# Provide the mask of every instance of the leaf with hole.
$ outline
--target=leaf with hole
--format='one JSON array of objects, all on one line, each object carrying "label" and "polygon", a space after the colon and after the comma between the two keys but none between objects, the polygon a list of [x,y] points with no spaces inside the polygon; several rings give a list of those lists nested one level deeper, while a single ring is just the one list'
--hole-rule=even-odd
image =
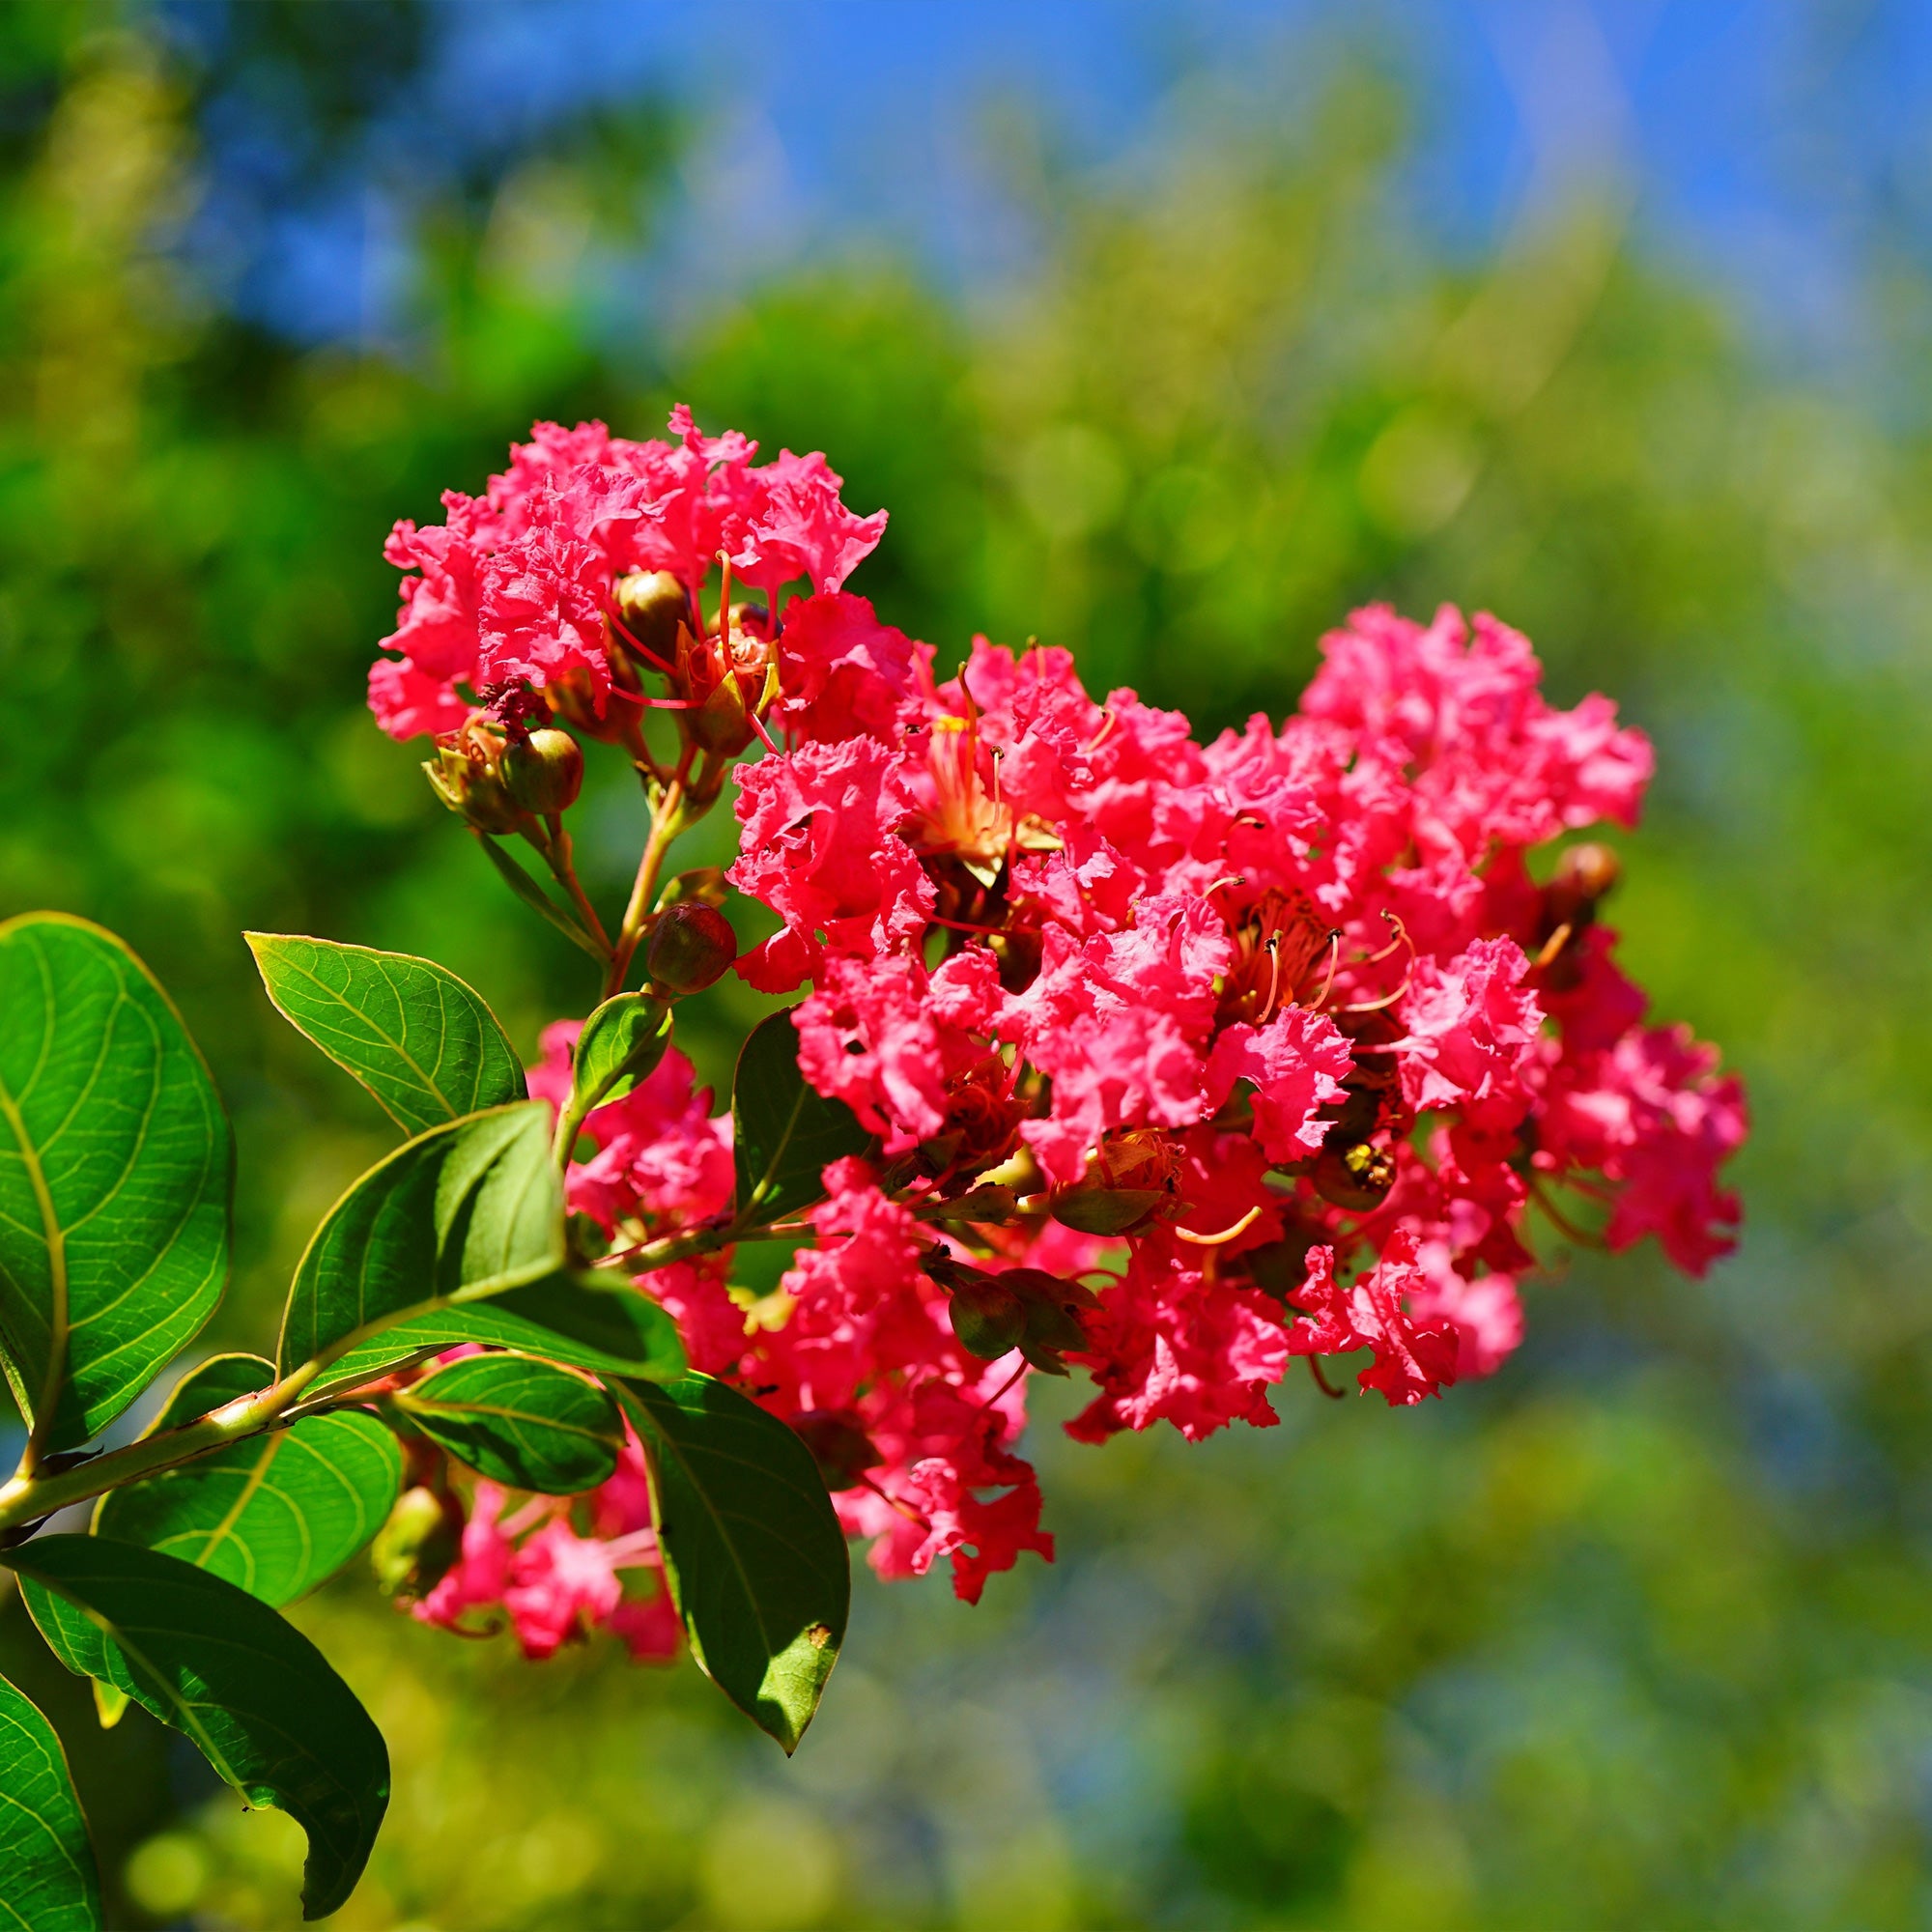
[{"label": "leaf with hole", "polygon": [[612,1475],[626,1437],[617,1406],[602,1388],[578,1373],[515,1353],[469,1356],[439,1369],[395,1398],[397,1406],[422,1433],[464,1465],[513,1489],[571,1496],[599,1486]]},{"label": "leaf with hole", "polygon": [[36,1932],[99,1932],[102,1922],[97,1866],[86,1825],[58,1736],[37,1706],[14,1686],[0,1677],[0,1919]]},{"label": "leaf with hole", "polygon": [[304,937],[244,933],[270,999],[291,1024],[362,1085],[410,1136],[469,1114],[526,1097],[524,1068],[484,999],[453,974],[426,959]]},{"label": "leaf with hole", "polygon": [[97,1435],[199,1330],[220,1298],[229,1268],[234,1153],[231,1129],[207,1068],[170,1002],[138,959],[112,934],[64,915],[35,914],[0,924],[0,1331],[8,1378],[43,1449],[73,1448]]},{"label": "leaf with hole", "polygon": [[748,1226],[783,1220],[823,1198],[822,1169],[836,1159],[867,1152],[872,1140],[845,1103],[822,1096],[806,1082],[797,1064],[798,1039],[790,1009],[768,1016],[747,1037],[736,1066],[733,1100],[738,1219]]},{"label": "leaf with hole", "polygon": [[[331,1576],[367,1545],[383,1525],[400,1489],[403,1456],[391,1432],[373,1414],[346,1411],[310,1416],[107,1492],[96,1508],[94,1534],[143,1546],[201,1567],[275,1606],[292,1602]],[[201,1365],[179,1383],[155,1429],[193,1420],[234,1398],[266,1388],[274,1378],[272,1365],[255,1356],[221,1356]]]},{"label": "leaf with hole", "polygon": [[560,1182],[550,1157],[551,1109],[543,1102],[523,1102],[468,1117],[409,1141],[355,1183],[323,1220],[298,1264],[286,1310],[278,1357],[282,1375],[306,1361],[346,1351],[369,1332],[449,1303],[484,1296],[540,1278],[561,1265],[564,1256]]},{"label": "leaf with hole", "polygon": [[666,1385],[627,1383],[619,1391],[646,1451],[666,1575],[696,1659],[720,1687],[790,1754],[812,1717],[845,1634],[851,1588],[844,1535],[810,1452],[791,1428],[721,1381],[693,1374]]},{"label": "leaf with hole", "polygon": [[469,1344],[507,1349],[596,1373],[667,1380],[684,1373],[687,1365],[674,1321],[665,1310],[621,1280],[607,1280],[588,1272],[578,1276],[561,1273],[484,1300],[439,1309],[388,1327],[338,1358],[306,1391],[310,1400],[449,1348]]},{"label": "leaf with hole", "polygon": [[301,1824],[309,1839],[303,1896],[305,1918],[320,1918],[341,1907],[364,1867],[387,1804],[390,1772],[384,1740],[351,1690],[305,1636],[268,1605],[202,1569],[149,1549],[90,1536],[54,1535],[35,1539],[7,1552],[4,1561],[17,1572],[28,1611],[56,1655],[73,1672],[106,1681],[189,1738],[249,1806],[283,1808]]}]

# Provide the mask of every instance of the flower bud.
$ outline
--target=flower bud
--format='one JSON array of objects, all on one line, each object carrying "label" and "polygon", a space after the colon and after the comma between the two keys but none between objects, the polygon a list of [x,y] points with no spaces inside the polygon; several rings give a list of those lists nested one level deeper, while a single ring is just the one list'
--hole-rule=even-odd
[{"label": "flower bud", "polygon": [[854,1420],[835,1411],[810,1410],[792,1419],[791,1426],[810,1450],[828,1491],[835,1492],[858,1487],[866,1471],[883,1460],[875,1446]]},{"label": "flower bud", "polygon": [[1167,1200],[1178,1163],[1177,1150],[1168,1138],[1156,1133],[1131,1131],[1114,1136],[1100,1146],[1081,1181],[1057,1191],[1050,1202],[1053,1218],[1079,1232],[1103,1236],[1126,1234],[1144,1222]]},{"label": "flower bud", "polygon": [[965,1279],[952,1292],[950,1307],[952,1326],[962,1346],[979,1358],[992,1360],[1009,1353],[1029,1332],[1029,1308],[997,1278],[970,1270],[960,1270]]},{"label": "flower bud", "polygon": [[667,994],[680,996],[697,992],[715,982],[738,957],[735,932],[725,915],[700,900],[690,899],[674,902],[656,918],[646,952],[646,969],[655,986]]},{"label": "flower bud", "polygon": [[512,800],[528,811],[546,816],[570,809],[580,794],[583,769],[582,753],[575,739],[567,732],[552,727],[543,727],[529,733],[524,743],[511,743],[504,751],[500,766],[503,782]]},{"label": "flower bud", "polygon": [[1551,930],[1565,923],[1583,923],[1594,911],[1595,905],[1614,888],[1620,878],[1621,865],[1616,853],[1606,845],[1591,841],[1568,847],[1560,856],[1546,894],[1546,922]]},{"label": "flower bud", "polygon": [[691,619],[690,598],[681,582],[670,572],[661,570],[653,572],[632,571],[615,585],[615,602],[624,628],[639,646],[668,665],[676,663],[679,626],[688,626]]},{"label": "flower bud", "polygon": [[735,756],[748,747],[754,733],[749,718],[742,689],[736,675],[728,672],[723,676],[695,710],[683,714],[689,735],[700,748],[724,757]]},{"label": "flower bud", "polygon": [[1365,1141],[1325,1146],[1315,1161],[1311,1174],[1316,1190],[1332,1205],[1352,1211],[1366,1211],[1382,1205],[1395,1180],[1395,1163],[1390,1153]]},{"label": "flower bud", "polygon": [[438,743],[436,756],[421,767],[443,805],[480,831],[497,835],[513,834],[526,824],[527,815],[511,796],[500,772],[505,740],[499,727],[474,718],[458,732]]},{"label": "flower bud", "polygon": [[452,1566],[460,1552],[464,1521],[461,1505],[453,1495],[440,1495],[420,1484],[404,1492],[371,1545],[371,1560],[380,1588],[386,1595],[420,1596],[432,1588]]}]

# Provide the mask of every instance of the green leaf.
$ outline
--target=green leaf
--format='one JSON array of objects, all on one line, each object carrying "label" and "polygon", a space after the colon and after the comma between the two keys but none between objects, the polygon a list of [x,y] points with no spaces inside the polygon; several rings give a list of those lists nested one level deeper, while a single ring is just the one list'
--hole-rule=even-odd
[{"label": "green leaf", "polygon": [[671,1037],[671,1010],[665,1003],[645,994],[626,991],[607,1000],[592,1012],[580,1034],[572,1053],[573,1086],[570,1107],[571,1115],[580,1121],[596,1107],[622,1098],[658,1066]]},{"label": "green leaf", "polygon": [[609,962],[610,952],[588,932],[575,915],[560,907],[495,838],[478,831],[475,836],[497,871],[518,897],[588,954],[602,963]]},{"label": "green leaf", "polygon": [[351,1690],[305,1636],[266,1605],[207,1572],[149,1549],[85,1535],[40,1536],[7,1553],[33,1620],[63,1663],[75,1673],[105,1680],[189,1738],[250,1806],[282,1808],[301,1824],[309,1839],[303,1896],[305,1918],[322,1918],[345,1902],[366,1862],[387,1803],[390,1771],[384,1740]]},{"label": "green leaf", "polygon": [[686,1361],[673,1320],[663,1308],[622,1281],[560,1273],[483,1301],[441,1309],[396,1324],[339,1357],[307,1390],[310,1399],[445,1349],[469,1343],[504,1348],[601,1374],[667,1380],[685,1373]]},{"label": "green leaf", "polygon": [[523,1102],[471,1116],[407,1142],[355,1183],[323,1220],[298,1264],[284,1319],[278,1359],[282,1374],[308,1360],[345,1351],[371,1330],[445,1304],[494,1293],[553,1272],[564,1260],[561,1187],[550,1155],[551,1109],[543,1102]]},{"label": "green leaf", "polygon": [[625,1383],[619,1390],[646,1450],[666,1575],[696,1660],[722,1689],[790,1754],[810,1719],[843,1640],[849,1605],[849,1563],[844,1536],[810,1452],[792,1429],[719,1380],[694,1374],[663,1386]]},{"label": "green leaf", "polygon": [[462,1463],[509,1488],[571,1496],[599,1486],[612,1475],[626,1436],[616,1406],[603,1389],[578,1373],[515,1353],[469,1356],[440,1369],[394,1400],[421,1432]]},{"label": "green leaf", "polygon": [[472,1113],[526,1097],[520,1061],[485,1001],[455,975],[422,958],[308,938],[244,933],[271,1001],[291,1023],[364,1087],[410,1136]]},{"label": "green leaf", "polygon": [[[206,1569],[272,1605],[290,1603],[327,1578],[363,1548],[381,1528],[400,1490],[403,1457],[391,1432],[372,1414],[343,1412],[305,1417],[287,1429],[267,1433],[106,1493],[95,1511],[93,1533],[160,1551]],[[274,1378],[272,1365],[256,1356],[221,1356],[201,1365],[179,1383],[156,1428],[191,1420],[234,1398],[266,1388]]]},{"label": "green leaf", "polygon": [[0,1920],[36,1932],[99,1932],[102,1922],[97,1867],[85,1822],[58,1737],[43,1714],[17,1688],[0,1677]]},{"label": "green leaf", "polygon": [[769,1223],[785,1219],[823,1198],[822,1169],[834,1160],[867,1151],[871,1139],[847,1105],[818,1094],[805,1080],[797,1065],[797,1037],[790,1009],[768,1016],[747,1037],[736,1066],[733,1102],[737,1177],[737,1213],[742,1223]]},{"label": "green leaf", "polygon": [[0,1331],[8,1378],[43,1449],[72,1448],[96,1436],[198,1331],[219,1300],[228,1274],[234,1158],[231,1129],[207,1068],[166,995],[120,940],[91,924],[59,915],[35,914],[0,924]]}]

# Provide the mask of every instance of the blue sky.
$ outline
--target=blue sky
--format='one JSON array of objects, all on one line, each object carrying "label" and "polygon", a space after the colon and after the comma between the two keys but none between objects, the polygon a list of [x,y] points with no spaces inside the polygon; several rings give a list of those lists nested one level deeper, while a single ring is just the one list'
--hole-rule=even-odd
[{"label": "blue sky", "polygon": [[[1195,66],[1241,76],[1259,112],[1292,112],[1297,84],[1338,34],[1411,79],[1424,129],[1408,185],[1423,218],[1455,243],[1479,250],[1503,232],[1529,199],[1581,176],[1613,177],[1632,190],[1650,244],[1715,268],[1742,290],[1769,330],[1800,346],[1840,346],[1853,327],[1854,287],[1882,218],[1925,231],[1932,7],[1869,0],[436,0],[439,47],[428,87],[399,98],[364,159],[371,177],[400,156],[446,151],[563,121],[588,93],[614,99],[653,89],[688,106],[704,129],[684,170],[684,220],[711,275],[726,278],[872,238],[914,248],[939,275],[969,279],[996,262],[1000,236],[983,135],[986,103],[1002,93],[1034,102],[1065,155],[1096,166],[1144,147],[1170,112],[1174,77]],[[394,241],[381,195],[348,177],[326,209],[269,208],[247,304],[305,334],[350,331],[384,277],[371,269]]]}]

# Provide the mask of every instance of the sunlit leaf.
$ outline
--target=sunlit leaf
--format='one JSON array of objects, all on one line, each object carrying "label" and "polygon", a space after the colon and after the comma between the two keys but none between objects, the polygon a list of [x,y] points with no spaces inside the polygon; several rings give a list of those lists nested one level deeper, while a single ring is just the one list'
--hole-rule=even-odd
[{"label": "sunlit leaf", "polygon": [[0,924],[0,1331],[9,1379],[24,1413],[40,1426],[46,1448],[74,1447],[99,1434],[196,1333],[218,1302],[228,1273],[234,1157],[231,1130],[207,1067],[165,994],[122,942],[97,927],[57,914],[35,914]]},{"label": "sunlit leaf", "polygon": [[399,1149],[355,1182],[323,1220],[298,1268],[286,1310],[278,1357],[282,1373],[327,1352],[346,1350],[372,1328],[449,1303],[486,1295],[539,1278],[559,1266],[564,1257],[560,1182],[550,1157],[551,1111],[543,1102],[525,1102],[482,1113],[430,1131]]},{"label": "sunlit leaf", "polygon": [[620,1391],[646,1449],[665,1569],[695,1657],[732,1700],[791,1753],[812,1717],[845,1634],[851,1588],[845,1539],[810,1449],[790,1428],[721,1381],[692,1374],[666,1385],[629,1384]]},{"label": "sunlit leaf", "polygon": [[622,1282],[560,1273],[484,1300],[438,1309],[391,1326],[339,1357],[308,1390],[312,1398],[445,1349],[469,1344],[510,1349],[596,1373],[666,1380],[684,1373],[687,1364],[673,1320],[665,1310]]},{"label": "sunlit leaf", "polygon": [[303,1891],[304,1917],[319,1918],[340,1907],[359,1878],[387,1804],[390,1770],[384,1741],[358,1701],[308,1639],[265,1604],[203,1570],[152,1550],[90,1536],[40,1537],[7,1553],[33,1620],[62,1662],[78,1674],[103,1679],[189,1738],[250,1806],[282,1808],[301,1824],[310,1840]]},{"label": "sunlit leaf", "polygon": [[398,1405],[421,1432],[463,1464],[512,1488],[553,1494],[577,1494],[602,1484],[613,1473],[625,1437],[621,1417],[609,1394],[580,1374],[516,1353],[473,1355],[439,1369],[397,1398]]},{"label": "sunlit leaf", "polygon": [[41,1711],[14,1686],[0,1677],[0,1920],[35,1932],[99,1932],[102,1919],[96,1862],[86,1825],[58,1737]]},{"label": "sunlit leaf", "polygon": [[484,999],[454,975],[426,959],[304,937],[250,933],[246,937],[271,1001],[292,1024],[366,1088],[407,1133],[413,1135],[469,1114],[526,1097],[523,1066]]},{"label": "sunlit leaf", "polygon": [[[382,1526],[401,1486],[402,1456],[391,1431],[370,1413],[346,1411],[307,1417],[105,1493],[95,1511],[94,1534],[153,1548],[209,1570],[272,1605],[292,1602],[330,1576],[367,1544]],[[194,1419],[234,1397],[264,1388],[274,1379],[272,1365],[253,1355],[216,1357],[183,1378],[156,1428]]]}]

